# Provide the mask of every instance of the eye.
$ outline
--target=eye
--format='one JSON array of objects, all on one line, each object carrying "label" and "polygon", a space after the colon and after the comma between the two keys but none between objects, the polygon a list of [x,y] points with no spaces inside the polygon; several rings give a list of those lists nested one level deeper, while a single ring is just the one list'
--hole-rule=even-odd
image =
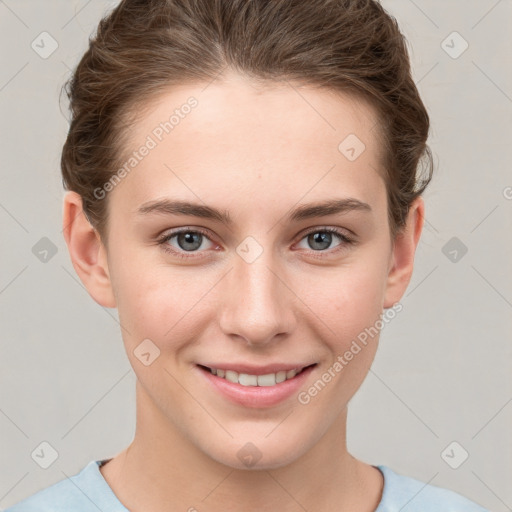
[{"label": "eye", "polygon": [[[164,251],[180,258],[202,257],[196,254],[204,252],[208,249],[216,246],[211,240],[207,231],[197,228],[182,228],[175,231],[166,233],[158,239],[158,244],[162,247]],[[309,246],[309,250],[314,253],[327,252],[333,241],[333,236],[340,241],[330,253],[345,249],[348,245],[354,245],[356,241],[337,228],[325,227],[327,228],[316,228],[306,233],[300,241],[306,240]]]},{"label": "eye", "polygon": [[356,242],[339,229],[326,227],[321,229],[317,228],[308,232],[300,241],[305,240],[313,252],[319,252],[326,251],[333,242],[333,235],[342,242],[335,246],[333,252],[344,249],[347,245],[352,245]]},{"label": "eye", "polygon": [[[190,257],[194,257],[194,253],[199,252],[205,252],[198,249],[202,248],[205,249],[205,241],[207,241],[214,245],[211,241],[206,231],[199,229],[191,229],[188,228],[164,234],[157,242],[162,246],[163,250],[179,257],[185,258]],[[175,238],[175,244],[169,243]],[[185,253],[192,253],[190,256]],[[206,247],[206,249],[211,248],[211,247]]]}]

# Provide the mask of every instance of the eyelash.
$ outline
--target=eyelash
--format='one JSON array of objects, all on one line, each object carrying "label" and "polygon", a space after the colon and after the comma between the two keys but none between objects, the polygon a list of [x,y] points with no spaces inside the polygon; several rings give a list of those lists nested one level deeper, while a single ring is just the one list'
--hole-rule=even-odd
[{"label": "eyelash", "polygon": [[[201,234],[210,240],[209,234],[207,231],[200,228],[195,228],[193,229],[182,229],[166,234],[158,239],[158,245],[161,245],[163,250],[179,258],[198,258],[193,254],[197,254],[197,251],[190,251],[190,255],[184,252],[171,249],[167,242],[176,236],[182,233],[197,233]],[[353,245],[357,242],[352,238],[348,237],[345,233],[336,228],[328,227],[324,227],[320,228],[314,228],[306,232],[299,241],[302,240],[312,233],[332,233],[338,236],[342,243],[331,250],[310,250],[309,252],[314,254],[319,252],[320,254],[327,253],[332,254],[344,249],[347,246]],[[322,257],[324,256],[316,255],[313,257]]]}]

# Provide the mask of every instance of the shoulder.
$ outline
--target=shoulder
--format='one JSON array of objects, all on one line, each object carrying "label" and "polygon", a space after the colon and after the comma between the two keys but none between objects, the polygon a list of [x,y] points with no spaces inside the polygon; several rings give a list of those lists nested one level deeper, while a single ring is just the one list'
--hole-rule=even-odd
[{"label": "shoulder", "polygon": [[413,478],[398,474],[386,466],[381,465],[377,467],[384,475],[384,487],[381,502],[375,512],[393,512],[397,510],[404,512],[439,512],[441,504],[443,512],[489,512],[488,510],[451,490],[431,485]]},{"label": "shoulder", "polygon": [[[98,512],[99,507],[108,501],[110,490],[105,488],[106,483],[102,477],[99,468],[99,461],[92,460],[78,473],[41,490],[9,508],[4,512]],[[109,509],[117,512],[119,508],[113,507]]]}]

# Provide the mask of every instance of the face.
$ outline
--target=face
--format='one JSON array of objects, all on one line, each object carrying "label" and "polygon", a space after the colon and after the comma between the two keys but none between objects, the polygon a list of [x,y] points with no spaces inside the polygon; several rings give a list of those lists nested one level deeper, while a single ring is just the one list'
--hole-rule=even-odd
[{"label": "face", "polygon": [[[160,426],[181,434],[186,441],[213,460],[243,469],[246,451],[260,469],[288,464],[310,450],[322,436],[336,428],[347,404],[365,378],[376,352],[377,334],[348,359],[346,355],[363,331],[375,325],[384,308],[393,305],[386,288],[392,257],[385,184],[379,172],[381,167],[374,113],[367,104],[323,90],[282,84],[263,88],[231,74],[212,83],[175,87],[157,100],[132,130],[130,152],[147,143],[151,148],[139,162],[109,193],[108,268],[127,354],[139,382],[138,405],[154,409]],[[168,133],[161,126],[177,108],[179,120]],[[182,108],[192,96],[198,101],[192,108]],[[293,368],[307,368],[293,378]],[[215,376],[208,368],[220,369]]]}]

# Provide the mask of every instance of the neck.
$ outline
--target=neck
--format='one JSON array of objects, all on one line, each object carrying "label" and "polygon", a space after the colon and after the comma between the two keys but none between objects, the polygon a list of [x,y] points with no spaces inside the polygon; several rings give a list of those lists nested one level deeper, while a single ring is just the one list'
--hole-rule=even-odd
[{"label": "neck", "polygon": [[371,512],[377,508],[382,493],[382,476],[377,469],[355,459],[346,449],[346,431],[347,409],[342,412],[311,450],[287,465],[270,469],[237,469],[224,465],[205,454],[164,417],[137,381],[137,420],[135,438],[128,447],[101,468],[101,472],[120,501],[132,512],[152,510],[164,511],[181,510],[193,512],[206,509],[212,512],[238,510],[241,503],[245,511],[250,512],[272,509],[286,512],[312,510],[324,512],[357,510]]}]

